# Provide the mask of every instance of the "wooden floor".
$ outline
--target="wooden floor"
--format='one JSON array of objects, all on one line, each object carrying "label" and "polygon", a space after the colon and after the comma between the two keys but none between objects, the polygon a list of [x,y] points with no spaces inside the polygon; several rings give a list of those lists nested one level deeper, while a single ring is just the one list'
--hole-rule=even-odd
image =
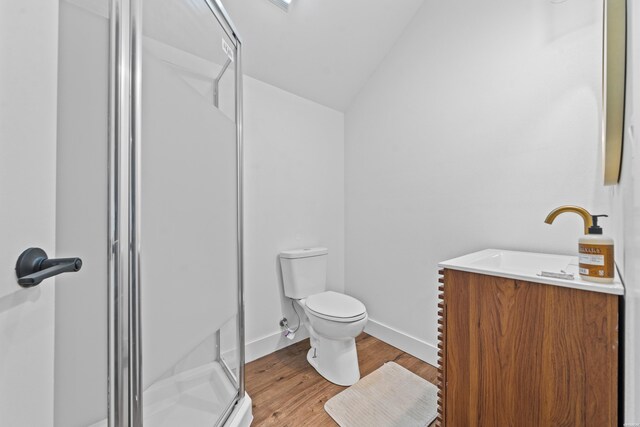
[{"label": "wooden floor", "polygon": [[[337,425],[324,410],[325,402],[346,388],[331,383],[320,376],[306,360],[306,354],[310,346],[308,339],[246,364],[246,389],[253,401],[254,426],[298,427],[303,426],[333,426]],[[382,366],[386,361],[393,361],[418,375],[435,384],[437,369],[426,363],[369,335],[363,333],[356,339],[361,375],[365,376]]]}]

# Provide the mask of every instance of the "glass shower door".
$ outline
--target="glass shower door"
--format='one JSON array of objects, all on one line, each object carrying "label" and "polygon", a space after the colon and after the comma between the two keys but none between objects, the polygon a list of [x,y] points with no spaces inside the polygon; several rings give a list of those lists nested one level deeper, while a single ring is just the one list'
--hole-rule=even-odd
[{"label": "glass shower door", "polygon": [[241,359],[239,342],[238,175],[236,109],[236,43],[216,16],[212,7],[206,0],[143,0],[142,5],[139,117],[140,157],[139,243],[140,251],[139,335],[143,422],[145,426],[208,426],[221,424],[232,409],[240,394]]}]

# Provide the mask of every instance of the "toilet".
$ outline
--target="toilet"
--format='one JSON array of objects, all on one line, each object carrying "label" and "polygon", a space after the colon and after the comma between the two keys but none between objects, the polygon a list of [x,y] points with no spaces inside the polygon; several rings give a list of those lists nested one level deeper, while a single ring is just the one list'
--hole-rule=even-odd
[{"label": "toilet", "polygon": [[307,355],[307,359],[320,375],[333,383],[343,386],[349,386],[358,381],[360,376],[355,339],[364,329],[368,319],[365,305],[357,299],[341,293],[326,290],[326,272],[328,252],[327,248],[317,247],[284,251],[279,254],[285,296],[294,300],[304,310],[303,322],[310,334],[311,347]]}]

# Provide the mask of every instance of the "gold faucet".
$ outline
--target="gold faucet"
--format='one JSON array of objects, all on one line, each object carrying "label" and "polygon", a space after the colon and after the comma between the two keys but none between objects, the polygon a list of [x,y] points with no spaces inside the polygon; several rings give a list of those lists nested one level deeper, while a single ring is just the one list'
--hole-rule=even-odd
[{"label": "gold faucet", "polygon": [[559,214],[567,212],[573,212],[579,215],[583,218],[584,224],[584,233],[585,235],[589,233],[589,229],[593,224],[592,216],[587,210],[579,206],[565,205],[566,206],[561,206],[551,211],[547,216],[544,223],[552,224],[555,219]]}]

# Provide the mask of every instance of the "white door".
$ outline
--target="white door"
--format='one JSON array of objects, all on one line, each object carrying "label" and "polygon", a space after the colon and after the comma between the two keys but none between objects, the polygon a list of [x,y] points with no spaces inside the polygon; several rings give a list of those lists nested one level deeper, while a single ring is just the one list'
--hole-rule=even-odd
[{"label": "white door", "polygon": [[[0,425],[13,427],[88,426],[107,417],[107,168],[109,45],[108,1],[49,0],[41,2],[0,1]],[[84,261],[80,272],[58,275],[30,288],[19,287],[14,269],[19,255],[29,247],[40,247],[50,258],[79,257]]]},{"label": "white door", "polygon": [[55,284],[50,278],[45,285],[25,290],[17,284],[14,269],[17,258],[23,250],[31,246],[40,246],[51,255],[55,255],[56,183],[56,117],[58,1],[29,2],[1,1],[0,6],[0,426],[53,426],[54,318]]}]

